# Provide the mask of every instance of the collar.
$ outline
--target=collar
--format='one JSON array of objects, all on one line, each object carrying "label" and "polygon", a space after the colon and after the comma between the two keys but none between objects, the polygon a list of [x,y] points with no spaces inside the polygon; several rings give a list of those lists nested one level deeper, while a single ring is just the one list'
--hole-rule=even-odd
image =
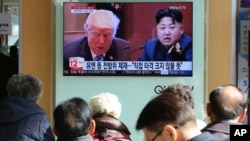
[{"label": "collar", "polygon": [[[92,54],[92,59],[93,59],[97,56],[90,48],[91,56]],[[105,57],[106,54],[104,52],[103,56]]]},{"label": "collar", "polygon": [[93,137],[88,134],[89,135],[79,136],[81,137],[76,137],[62,138],[58,137],[57,141],[93,141]]}]

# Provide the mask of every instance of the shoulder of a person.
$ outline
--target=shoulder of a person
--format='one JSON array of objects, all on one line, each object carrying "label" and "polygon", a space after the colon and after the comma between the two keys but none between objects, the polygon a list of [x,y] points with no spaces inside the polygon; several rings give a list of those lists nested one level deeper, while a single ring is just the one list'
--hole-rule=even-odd
[{"label": "shoulder of a person", "polygon": [[83,37],[85,38],[81,38],[70,42],[65,44],[64,47],[67,47],[65,48],[69,47],[79,44],[85,44],[83,43],[87,42],[87,37]]},{"label": "shoulder of a person", "polygon": [[188,41],[192,41],[192,37],[186,33],[183,33],[182,36],[182,38],[180,39]]},{"label": "shoulder of a person", "polygon": [[105,129],[98,132],[98,133],[93,135],[94,141],[98,141],[102,139],[100,138],[103,138],[103,141],[117,141],[115,140],[129,141],[131,140],[130,135],[131,134],[128,134],[125,132],[117,130],[109,129]]},{"label": "shoulder of a person", "polygon": [[145,46],[145,47],[150,46],[151,47],[156,45],[159,41],[159,39],[155,37],[156,38],[152,38],[146,41]]},{"label": "shoulder of a person", "polygon": [[124,39],[115,37],[113,40],[112,45],[114,47],[119,50],[124,50],[125,48],[125,50],[129,48],[130,48],[130,42]]},{"label": "shoulder of a person", "polygon": [[201,130],[203,132],[208,131],[220,133],[227,134],[230,132],[229,127],[231,124],[230,122],[220,121],[215,121],[217,122],[212,122],[207,125],[206,127]]},{"label": "shoulder of a person", "polygon": [[116,37],[112,39],[114,40],[112,41],[119,42],[129,43],[130,42],[126,40],[121,38]]},{"label": "shoulder of a person", "polygon": [[148,40],[147,39],[147,43],[156,43],[160,40],[156,37],[152,38]]},{"label": "shoulder of a person", "polygon": [[209,132],[205,132],[201,133],[201,134],[194,137],[189,141],[220,141],[218,139]]}]

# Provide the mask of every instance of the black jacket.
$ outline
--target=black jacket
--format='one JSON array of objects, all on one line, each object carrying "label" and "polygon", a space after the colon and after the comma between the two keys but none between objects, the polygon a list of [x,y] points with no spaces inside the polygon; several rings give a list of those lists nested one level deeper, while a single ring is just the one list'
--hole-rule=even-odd
[{"label": "black jacket", "polygon": [[213,122],[209,124],[204,128],[200,131],[204,132],[208,132],[215,136],[218,139],[222,141],[228,139],[230,136],[230,125],[239,125],[242,123],[233,122],[229,120],[223,120],[225,121],[221,121]]}]

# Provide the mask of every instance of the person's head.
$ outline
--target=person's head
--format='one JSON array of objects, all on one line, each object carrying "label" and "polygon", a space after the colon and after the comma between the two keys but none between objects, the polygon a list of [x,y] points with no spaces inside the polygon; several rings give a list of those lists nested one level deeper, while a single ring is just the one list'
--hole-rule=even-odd
[{"label": "person's head", "polygon": [[68,138],[77,137],[89,134],[93,134],[94,132],[95,127],[95,123],[92,119],[91,111],[89,106],[87,102],[80,98],[76,97],[65,101],[56,106],[53,113],[54,123],[54,132],[58,138]]},{"label": "person's head", "polygon": [[113,38],[114,38],[117,31],[120,20],[119,19],[112,11],[106,10],[100,9],[102,10],[96,10],[88,15],[88,16],[84,25],[84,29],[86,30],[88,39],[88,44],[91,50],[97,55],[101,55],[107,52],[109,49],[111,45]]},{"label": "person's head", "polygon": [[[177,94],[181,97],[183,97],[183,99],[186,99],[189,105],[194,109],[194,102],[193,93],[189,86],[183,84],[178,83],[170,85],[165,89],[163,94],[173,93]],[[207,125],[204,121],[197,118],[197,126],[200,128],[198,129],[202,129]]]},{"label": "person's head", "polygon": [[36,77],[32,75],[28,74],[14,74],[9,80],[7,84],[7,89],[9,97],[10,96],[20,96],[28,99],[32,101],[36,102],[41,98],[42,94],[42,81],[40,80]]},{"label": "person's head", "polygon": [[245,118],[247,110],[247,106],[248,102],[246,95],[236,86],[231,84],[226,84],[221,86],[220,86],[211,91],[209,97],[209,101],[207,104],[207,113],[210,118],[211,121],[213,122],[219,120],[235,120],[239,122],[242,122]]},{"label": "person's head", "polygon": [[220,86],[211,91],[209,97],[209,101],[207,105],[207,113],[210,118],[211,121],[224,120],[235,120],[239,122],[242,122],[244,119],[246,115],[248,102],[246,95],[236,86],[231,84],[226,84],[221,86]]},{"label": "person's head", "polygon": [[144,134],[145,136],[145,140],[152,141],[169,140],[173,140],[173,141],[186,139],[188,140],[197,135],[200,134],[200,130],[198,128],[196,124],[196,117],[194,111],[189,103],[189,99],[184,98],[184,97],[169,91],[163,91],[163,94],[157,96],[147,103],[139,115],[139,118],[137,119],[136,128],[138,130],[143,129]]},{"label": "person's head", "polygon": [[108,115],[113,117],[119,119],[121,112],[121,104],[118,98],[115,94],[109,93],[101,93],[92,97],[89,103],[92,110],[93,117],[98,116],[104,115]]},{"label": "person's head", "polygon": [[170,85],[163,91],[162,95],[163,94],[173,93],[178,95],[184,99],[186,99],[186,100],[194,110],[194,102],[192,90],[189,87],[189,86],[183,84],[177,83],[175,84]]},{"label": "person's head", "polygon": [[183,14],[178,10],[176,9],[163,9],[158,11],[155,17],[156,23],[157,24],[156,26],[157,36],[162,45],[166,47],[167,48],[169,48],[177,43],[181,37],[184,31],[184,27],[182,23]]},{"label": "person's head", "polygon": [[10,46],[9,56],[10,55],[12,57],[14,57],[18,55],[18,50],[17,46],[14,45]]}]

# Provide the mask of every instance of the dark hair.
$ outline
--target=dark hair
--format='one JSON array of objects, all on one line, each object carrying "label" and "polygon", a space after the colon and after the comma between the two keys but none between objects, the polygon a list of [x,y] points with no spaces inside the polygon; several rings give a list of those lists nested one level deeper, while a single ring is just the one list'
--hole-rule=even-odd
[{"label": "dark hair", "polygon": [[88,104],[85,100],[76,97],[63,102],[56,107],[53,113],[54,119],[54,125],[57,132],[57,136],[60,137],[66,137],[64,138],[73,137],[78,137],[83,135],[87,135],[90,127],[92,117],[90,116],[92,115]]},{"label": "dark hair", "polygon": [[[246,95],[240,89],[234,85],[230,84],[226,84],[216,88],[217,89],[212,90],[209,96],[210,106],[211,104],[211,109],[218,119],[221,120],[233,119],[239,116],[247,106],[248,102]],[[233,97],[235,98],[234,101],[228,100],[228,95],[222,92],[224,91],[226,87],[233,87],[237,90],[235,94],[236,95],[241,95],[238,97]]]},{"label": "dark hair", "polygon": [[11,47],[10,45],[9,55],[12,57],[18,56],[18,50],[17,46],[13,45]]},{"label": "dark hair", "polygon": [[169,93],[173,93],[179,95],[179,97],[181,97],[187,101],[190,106],[194,109],[194,103],[192,91],[189,87],[189,86],[178,83],[176,84],[170,85],[161,93],[164,94]]},{"label": "dark hair", "polygon": [[182,23],[182,20],[183,16],[181,12],[179,10],[175,9],[162,9],[158,11],[155,17],[156,23],[158,24],[163,17],[168,17],[172,18],[173,22],[173,23],[178,22],[178,23]]},{"label": "dark hair", "polygon": [[185,125],[186,123],[191,121],[191,122],[195,123],[196,119],[194,111],[189,105],[184,98],[174,93],[166,91],[164,94],[159,95],[148,102],[141,112],[137,121],[136,125],[136,129],[139,130],[145,128],[149,129],[149,130],[158,132],[164,125],[169,124],[175,124],[175,126],[179,127]]},{"label": "dark hair", "polygon": [[19,96],[24,97],[30,100],[35,101],[39,99],[41,97],[42,93],[42,82],[37,78],[35,76],[22,74],[14,74],[9,80],[7,86],[8,95],[11,96]]}]

